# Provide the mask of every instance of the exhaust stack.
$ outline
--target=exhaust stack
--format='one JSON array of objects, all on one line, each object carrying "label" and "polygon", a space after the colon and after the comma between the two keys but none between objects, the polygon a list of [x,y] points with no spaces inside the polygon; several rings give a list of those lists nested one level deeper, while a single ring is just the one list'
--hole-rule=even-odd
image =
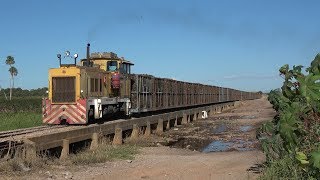
[{"label": "exhaust stack", "polygon": [[86,66],[88,66],[89,68],[90,64],[90,43],[88,43],[87,46],[87,58],[86,62],[87,60]]}]

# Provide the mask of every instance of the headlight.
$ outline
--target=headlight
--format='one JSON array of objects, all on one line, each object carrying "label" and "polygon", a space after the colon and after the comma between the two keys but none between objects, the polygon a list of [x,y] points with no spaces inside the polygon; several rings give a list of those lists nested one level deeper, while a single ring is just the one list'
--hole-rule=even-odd
[{"label": "headlight", "polygon": [[66,57],[69,57],[70,55],[70,51],[66,51],[65,53]]}]

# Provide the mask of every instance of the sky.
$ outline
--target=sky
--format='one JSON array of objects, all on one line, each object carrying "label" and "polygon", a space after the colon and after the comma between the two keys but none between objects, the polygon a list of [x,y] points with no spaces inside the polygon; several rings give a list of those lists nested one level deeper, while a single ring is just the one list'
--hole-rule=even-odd
[{"label": "sky", "polygon": [[[18,75],[15,79],[15,85],[24,89],[32,89],[48,86],[48,69],[58,67],[59,63],[56,54],[63,54],[67,49],[72,53],[79,53],[79,59],[85,58],[86,48],[86,43],[91,42],[91,52],[107,52],[111,51],[130,60],[134,63],[133,72],[143,74],[149,74],[159,77],[226,87],[249,91],[267,91],[281,87],[283,79],[279,76],[278,69],[284,64],[308,66],[320,49],[320,32],[319,9],[320,1],[268,0],[178,0],[174,1],[170,0],[153,1],[147,0],[120,0],[116,1],[78,0],[57,0],[53,1],[45,0],[1,0],[0,5],[0,87],[5,88],[9,87],[9,68],[5,63],[6,58],[9,54],[15,58]],[[67,63],[73,59],[62,59]]]}]

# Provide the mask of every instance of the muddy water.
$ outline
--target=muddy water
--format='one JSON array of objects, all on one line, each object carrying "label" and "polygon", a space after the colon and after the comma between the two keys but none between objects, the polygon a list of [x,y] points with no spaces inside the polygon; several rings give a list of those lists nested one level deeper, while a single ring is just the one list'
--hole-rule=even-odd
[{"label": "muddy water", "polygon": [[[208,121],[200,121],[186,126],[190,126],[182,129],[176,130],[173,135],[171,133],[170,137],[174,139],[165,145],[176,148],[183,148],[198,151],[205,153],[215,152],[230,151],[246,151],[253,150],[257,148],[257,139],[250,137],[250,132],[254,131],[255,127],[251,125],[245,124],[238,124],[232,123],[228,120],[239,119],[243,117],[237,116],[231,117],[219,120],[214,119],[215,121],[214,123],[208,124]],[[246,119],[252,118],[255,116],[242,116]],[[186,132],[184,131],[191,128],[193,130]]]},{"label": "muddy water", "polygon": [[213,130],[214,135],[215,134],[219,134],[224,132],[227,131],[227,125],[225,124],[221,124],[219,125],[215,128]]},{"label": "muddy water", "polygon": [[207,146],[203,148],[202,152],[206,153],[211,152],[232,151],[230,150],[244,151],[253,150],[253,148],[250,148],[250,145],[252,145],[252,142],[250,141],[244,141],[242,140],[230,142],[226,142],[218,140],[219,141],[214,141],[212,142]]},{"label": "muddy water", "polygon": [[172,142],[165,145],[175,148],[183,148],[202,152],[206,153],[213,152],[234,151],[246,151],[253,150],[256,148],[254,143],[253,141],[235,140],[230,141],[218,140],[203,139],[189,138],[181,138],[176,141],[172,141]]},{"label": "muddy water", "polygon": [[169,146],[175,148],[183,148],[198,151],[202,151],[203,149],[203,147],[207,146],[211,141],[210,139],[206,139],[188,138],[180,138],[177,140],[167,144]]},{"label": "muddy water", "polygon": [[210,144],[203,148],[202,152],[208,153],[209,152],[213,152],[226,151],[231,147],[232,143],[230,142],[225,142],[218,140],[216,141],[214,141],[210,143]]},{"label": "muddy water", "polygon": [[243,125],[245,126],[241,126],[239,127],[240,131],[245,132],[246,132],[252,129],[252,126],[248,125]]}]

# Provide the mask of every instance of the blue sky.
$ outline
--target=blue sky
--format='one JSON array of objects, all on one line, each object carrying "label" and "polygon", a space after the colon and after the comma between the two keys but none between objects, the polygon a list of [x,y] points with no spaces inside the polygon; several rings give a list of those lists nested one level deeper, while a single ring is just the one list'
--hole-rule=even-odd
[{"label": "blue sky", "polygon": [[282,86],[282,80],[277,71],[283,64],[298,65],[309,65],[311,61],[320,50],[320,40],[319,1],[310,1],[243,0],[225,1],[219,0],[205,1],[171,0],[153,1],[148,0],[90,1],[72,0],[68,1],[58,0],[53,1],[37,0],[2,0],[0,6],[0,86],[9,87],[9,75],[8,68],[5,64],[5,60],[8,55],[14,56],[19,73],[16,79],[16,86],[29,89],[47,86],[47,74],[49,68],[58,67],[57,53],[62,53],[68,49],[72,53],[79,53],[80,58],[85,57],[86,42],[91,42],[91,51],[112,51],[134,62],[133,72],[148,74],[180,80],[229,87],[244,90],[254,91],[259,90],[265,91]]}]

